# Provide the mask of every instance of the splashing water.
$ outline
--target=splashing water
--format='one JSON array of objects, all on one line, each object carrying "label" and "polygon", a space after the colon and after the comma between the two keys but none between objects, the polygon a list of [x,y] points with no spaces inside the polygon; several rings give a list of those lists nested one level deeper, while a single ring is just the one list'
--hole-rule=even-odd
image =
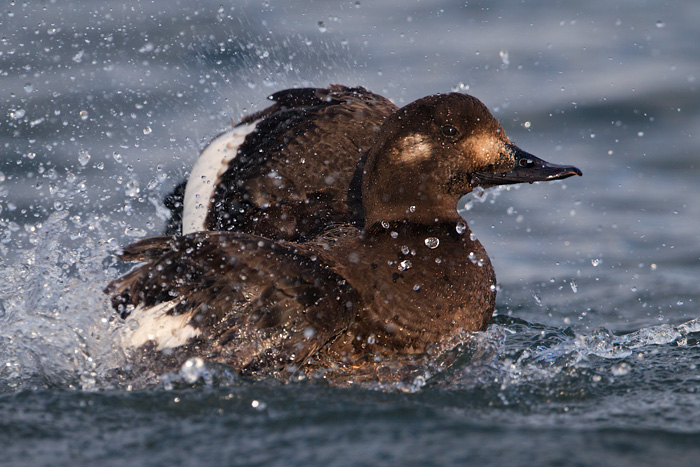
[{"label": "splashing water", "polygon": [[[98,216],[83,220],[78,216],[69,217],[67,212],[53,213],[45,222],[31,227],[29,241],[34,247],[21,252],[9,265],[3,260],[0,272],[0,291],[4,312],[0,316],[0,371],[1,391],[53,387],[75,387],[87,390],[96,388],[100,379],[111,369],[121,365],[123,356],[115,346],[112,323],[115,317],[102,290],[109,278],[116,274],[110,263],[110,250],[115,248],[102,227],[107,220]],[[92,235],[79,235],[89,231]]]},{"label": "splashing water", "polygon": [[658,353],[697,346],[700,339],[700,317],[676,326],[665,324],[641,329],[624,335],[615,335],[603,327],[588,334],[577,334],[570,328],[554,328],[497,315],[488,331],[476,334],[469,351],[464,353],[468,360],[454,366],[436,381],[439,386],[454,389],[464,389],[487,388],[495,385],[499,403],[508,405],[510,399],[520,398],[525,390],[531,397],[534,390],[549,398],[555,391],[560,396],[571,390],[580,395],[614,387],[620,378],[637,378],[648,369],[654,367]]},{"label": "splashing water", "polygon": [[[20,253],[9,265],[3,257],[0,272],[0,379],[4,385],[0,391],[52,387],[73,387],[89,390],[113,384],[106,375],[124,363],[124,356],[115,344],[120,324],[102,291],[107,282],[118,275],[113,253],[117,246],[109,231],[112,219],[97,215],[84,219],[64,212],[53,213],[47,221],[27,229],[32,247]],[[675,326],[666,324],[646,328],[624,335],[616,335],[603,328],[587,334],[577,334],[570,328],[560,329],[497,316],[487,332],[477,334],[457,346],[455,361],[446,370],[433,364],[419,370],[413,382],[379,386],[375,389],[415,392],[428,385],[437,385],[452,389],[496,385],[500,403],[506,403],[524,389],[534,385],[560,390],[562,386],[576,385],[576,379],[586,379],[588,392],[610,380],[635,376],[647,356],[660,346],[686,347],[697,344],[700,331],[700,318]],[[179,373],[162,378],[165,389],[189,385],[229,385],[237,381],[227,369],[214,369],[197,361],[186,363]]]},{"label": "splashing water", "polygon": [[[125,364],[126,358],[118,344],[118,335],[123,325],[114,313],[103,290],[107,282],[126,270],[127,266],[118,263],[113,253],[119,247],[110,235],[114,220],[97,215],[84,219],[61,211],[53,214],[44,222],[28,228],[30,248],[20,252],[10,265],[2,258],[0,273],[0,378],[3,391],[57,387],[67,387],[91,390],[118,385],[124,381],[114,379],[114,372]],[[575,384],[576,379],[585,378],[588,391],[608,380],[633,377],[653,349],[660,346],[693,347],[700,338],[700,318],[673,327],[667,324],[646,328],[624,335],[615,335],[603,327],[588,334],[578,334],[570,328],[555,328],[497,315],[488,331],[459,337],[452,346],[438,350],[412,370],[412,378],[393,384],[369,384],[369,388],[412,393],[434,385],[451,389],[498,385],[494,392],[503,404],[524,388],[533,385],[556,388]],[[240,385],[240,379],[225,365],[213,365],[195,359],[185,363],[179,372],[162,376],[153,382],[166,389],[203,385]]]},{"label": "splashing water", "polygon": [[461,198],[459,205],[458,212],[462,215],[474,208],[476,204],[484,203],[488,200],[493,205],[503,191],[519,190],[520,186],[518,185],[502,185],[500,186],[492,187],[487,190],[479,186],[475,187],[472,192]]}]

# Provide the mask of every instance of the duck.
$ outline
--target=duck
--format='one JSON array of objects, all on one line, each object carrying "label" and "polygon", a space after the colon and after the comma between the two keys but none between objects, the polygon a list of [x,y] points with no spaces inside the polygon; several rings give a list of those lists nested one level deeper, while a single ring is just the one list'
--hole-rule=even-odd
[{"label": "duck", "polygon": [[266,109],[245,117],[231,129],[214,138],[200,154],[186,182],[181,183],[164,201],[171,213],[166,230],[166,234],[189,233],[202,230],[237,230],[274,239],[302,241],[317,234],[329,224],[347,222],[351,215],[346,198],[360,159],[372,145],[385,119],[399,108],[392,102],[363,88],[332,85],[328,88],[299,88],[280,91],[267,97],[275,103]]},{"label": "duck", "polygon": [[290,89],[272,95],[275,105],[243,119],[234,129],[216,138],[200,155],[185,186],[171,196],[170,205],[178,209],[173,222],[181,231],[138,241],[122,249],[121,260],[142,263],[106,287],[114,308],[129,324],[122,346],[135,352],[137,361],[171,369],[194,357],[226,365],[243,375],[288,381],[293,377],[319,377],[337,385],[365,381],[397,381],[420,362],[436,360],[478,331],[486,331],[495,308],[496,276],[487,253],[457,210],[458,200],[477,187],[559,180],[583,174],[575,166],[552,164],[516,147],[483,103],[471,95],[459,93],[432,94],[399,108],[387,99],[363,89],[336,85],[325,88]]}]

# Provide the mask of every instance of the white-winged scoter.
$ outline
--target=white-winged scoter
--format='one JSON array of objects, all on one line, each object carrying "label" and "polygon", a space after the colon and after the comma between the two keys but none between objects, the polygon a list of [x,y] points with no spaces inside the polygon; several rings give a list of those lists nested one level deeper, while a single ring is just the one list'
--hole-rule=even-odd
[{"label": "white-winged scoter", "polygon": [[145,239],[126,247],[121,259],[145,263],[107,286],[115,307],[124,318],[138,322],[130,327],[124,346],[136,348],[141,363],[156,362],[164,368],[174,368],[190,356],[227,364],[245,375],[272,375],[285,381],[291,374],[318,374],[337,384],[357,380],[395,380],[401,377],[401,368],[419,359],[436,357],[470,332],[485,330],[494,311],[496,278],[487,254],[457,212],[457,201],[475,187],[562,179],[582,172],[575,167],[552,165],[514,146],[483,103],[471,96],[457,93],[432,95],[398,108],[384,98],[360,88],[333,86],[327,89],[292,89],[273,94],[274,105],[246,118],[231,131],[216,138],[201,154],[186,183],[168,201],[177,214],[169,227],[172,235]]}]

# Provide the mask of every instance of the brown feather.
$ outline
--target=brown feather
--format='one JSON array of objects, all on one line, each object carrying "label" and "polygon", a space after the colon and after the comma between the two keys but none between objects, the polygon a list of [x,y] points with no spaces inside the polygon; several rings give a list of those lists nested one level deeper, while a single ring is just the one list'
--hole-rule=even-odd
[{"label": "brown feather", "polygon": [[147,239],[130,246],[126,250],[150,261],[107,286],[107,293],[112,295],[114,305],[125,313],[139,305],[149,307],[175,299],[179,301],[167,314],[176,315],[187,312],[192,315],[189,324],[206,336],[200,344],[211,359],[224,361],[240,371],[274,370],[279,371],[288,365],[298,365],[346,329],[353,320],[360,304],[356,293],[340,276],[289,247],[250,235],[226,232],[203,232],[182,237]]}]

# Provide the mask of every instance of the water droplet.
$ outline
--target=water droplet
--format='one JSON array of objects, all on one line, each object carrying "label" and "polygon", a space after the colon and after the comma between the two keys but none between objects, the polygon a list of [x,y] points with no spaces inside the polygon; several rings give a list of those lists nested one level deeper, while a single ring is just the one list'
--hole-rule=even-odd
[{"label": "water droplet", "polygon": [[313,327],[310,326],[305,328],[303,333],[304,337],[308,339],[312,338],[315,334],[315,331]]},{"label": "water droplet", "polygon": [[155,46],[151,43],[149,42],[145,44],[139,49],[139,53],[145,53],[152,52],[155,48]]},{"label": "water droplet", "polygon": [[467,227],[466,223],[462,221],[458,221],[456,225],[456,232],[461,235],[462,234],[466,231]]},{"label": "water droplet", "polygon": [[133,237],[143,237],[148,233],[144,230],[139,228],[133,227],[128,227],[124,230],[126,236]]},{"label": "water droplet", "polygon": [[24,88],[25,93],[30,94],[32,93],[34,89],[32,84],[30,83],[25,83]]},{"label": "water droplet", "polygon": [[601,262],[601,260],[597,258],[593,259],[591,259],[591,263],[593,267],[597,267]]},{"label": "water droplet", "polygon": [[251,406],[255,409],[259,411],[265,410],[267,406],[265,402],[257,400],[253,400],[251,403]]},{"label": "water droplet", "polygon": [[420,284],[416,284],[413,286],[413,290],[417,292],[420,291],[421,287]]},{"label": "water droplet", "polygon": [[80,149],[78,157],[78,160],[81,166],[86,166],[89,162],[91,158],[91,155],[85,150]]},{"label": "water droplet", "polygon": [[398,268],[400,271],[404,271],[409,269],[413,266],[412,265],[411,261],[407,260],[405,260],[400,262]]},{"label": "water droplet", "polygon": [[122,157],[120,153],[116,152],[113,153],[113,158],[116,162],[121,164],[122,162]]},{"label": "water droplet", "polygon": [[26,155],[27,158],[31,160],[35,159],[36,157],[36,153],[32,152],[28,152]]},{"label": "water droplet", "polygon": [[659,21],[656,22],[656,27],[659,28],[664,28],[665,26],[665,22],[659,20]]},{"label": "water droplet", "polygon": [[11,110],[9,114],[11,118],[16,120],[20,119],[24,117],[26,113],[24,109],[18,109],[16,110]]},{"label": "water droplet", "polygon": [[501,50],[500,52],[499,50],[499,55],[502,61],[503,65],[504,68],[508,66],[510,64],[509,57],[509,52],[506,50]]},{"label": "water droplet", "polygon": [[454,92],[464,92],[469,90],[470,89],[470,85],[460,82],[455,86],[451,88],[451,91]]},{"label": "water droplet", "polygon": [[381,221],[381,226],[386,229],[390,228],[388,227],[390,226],[388,221]]},{"label": "water droplet", "polygon": [[573,292],[573,293],[577,293],[577,286],[574,280],[571,280],[570,282],[570,286]]},{"label": "water droplet", "polygon": [[523,123],[523,127],[527,129],[531,128],[531,122],[529,121],[527,121]]},{"label": "water droplet", "polygon": [[143,133],[144,135],[148,135],[152,133],[152,129],[149,127],[147,127],[143,129]]},{"label": "water droplet", "polygon": [[430,249],[434,249],[438,247],[439,245],[439,239],[435,237],[429,237],[424,240],[425,245]]},{"label": "water droplet", "polygon": [[84,121],[88,119],[89,116],[87,111],[85,110],[81,110],[79,113],[80,118]]},{"label": "water droplet", "polygon": [[412,213],[414,213],[416,211],[416,207],[417,206],[413,205],[409,207],[409,211]]},{"label": "water droplet", "polygon": [[319,31],[319,32],[324,33],[327,31],[327,27],[325,25],[323,21],[319,21],[317,24]]},{"label": "water droplet", "polygon": [[631,371],[631,367],[628,363],[624,362],[623,362],[618,365],[612,367],[611,369],[611,373],[615,376],[622,376],[626,375]]},{"label": "water droplet", "polygon": [[140,191],[140,185],[138,180],[131,180],[126,183],[125,188],[125,195],[129,197],[133,198],[139,195]]}]

